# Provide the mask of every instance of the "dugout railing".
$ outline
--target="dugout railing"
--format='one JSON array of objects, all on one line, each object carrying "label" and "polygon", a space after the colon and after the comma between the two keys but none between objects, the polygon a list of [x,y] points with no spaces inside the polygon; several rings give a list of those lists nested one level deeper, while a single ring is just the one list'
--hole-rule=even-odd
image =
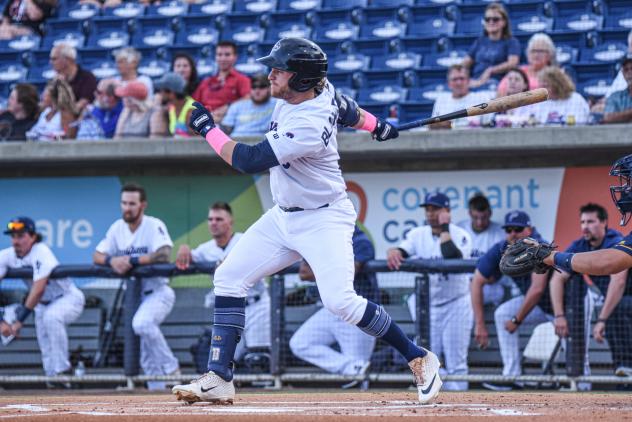
[{"label": "dugout railing", "polygon": [[[175,277],[194,274],[212,274],[216,265],[212,263],[193,265],[188,270],[179,270],[172,264],[159,264],[135,267],[123,280],[125,285],[122,303],[123,312],[121,326],[124,340],[123,363],[120,373],[91,373],[90,367],[83,376],[0,375],[0,384],[33,384],[47,382],[102,384],[123,384],[130,388],[147,381],[190,381],[192,373],[176,376],[152,376],[140,374],[140,343],[132,328],[132,318],[141,301],[141,278],[159,276]],[[570,386],[574,390],[580,382],[603,384],[621,384],[630,383],[630,378],[602,375],[583,376],[584,338],[584,300],[585,288],[581,279],[577,277],[570,280],[567,290],[566,313],[569,321],[570,335],[566,342],[565,375],[533,374],[517,376],[505,376],[487,373],[472,373],[465,375],[446,375],[445,380],[456,381],[510,383],[516,381],[530,383],[551,383]],[[278,388],[285,383],[326,383],[347,382],[355,378],[308,369],[292,370],[286,366],[287,340],[285,318],[286,294],[285,278],[297,274],[298,264],[270,277],[269,289],[271,300],[271,344],[269,373],[237,374],[235,380],[241,383],[263,382]],[[406,260],[399,271],[408,274],[415,280],[410,292],[416,296],[416,317],[413,332],[417,344],[428,347],[430,343],[430,283],[429,274],[472,273],[475,267],[475,260]],[[122,279],[112,269],[94,265],[60,265],[51,273],[51,278],[71,277],[76,278],[99,278]],[[358,377],[357,381],[366,380],[372,383],[403,384],[412,382],[409,371],[395,372],[371,372],[365,377]],[[380,273],[391,273],[384,260],[375,260],[365,264],[365,271]],[[33,274],[31,268],[9,269],[5,278],[30,278]],[[209,309],[209,325],[212,313]],[[0,360],[3,355],[0,347]]]}]

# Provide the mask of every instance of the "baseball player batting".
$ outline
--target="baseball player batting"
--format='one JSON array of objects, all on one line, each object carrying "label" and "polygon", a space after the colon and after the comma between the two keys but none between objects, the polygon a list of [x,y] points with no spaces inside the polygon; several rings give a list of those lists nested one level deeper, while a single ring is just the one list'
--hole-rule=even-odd
[{"label": "baseball player batting", "polygon": [[312,268],[323,304],[331,312],[370,335],[384,340],[398,350],[409,363],[417,385],[419,401],[426,404],[437,395],[442,385],[438,372],[440,364],[437,355],[413,344],[382,307],[357,295],[353,288],[354,264],[352,241],[356,212],[346,192],[346,186],[338,163],[337,138],[337,124],[369,131],[377,141],[383,141],[398,137],[398,131],[395,127],[360,108],[352,99],[338,94],[327,80],[327,57],[318,45],[303,38],[284,38],[276,43],[268,56],[257,60],[271,68],[269,75],[272,95],[279,99],[273,112],[270,130],[261,142],[253,146],[233,141],[217,127],[210,112],[197,102],[189,121],[190,126],[205,139],[221,158],[234,168],[245,173],[256,173],[269,170],[272,195],[275,205],[247,230],[215,274],[215,293],[214,330],[207,373],[188,384],[175,386],[172,390],[178,399],[190,403],[201,401],[232,405],[235,393],[233,382],[233,355],[244,325],[244,300],[250,287],[263,277],[279,271],[303,257]]}]

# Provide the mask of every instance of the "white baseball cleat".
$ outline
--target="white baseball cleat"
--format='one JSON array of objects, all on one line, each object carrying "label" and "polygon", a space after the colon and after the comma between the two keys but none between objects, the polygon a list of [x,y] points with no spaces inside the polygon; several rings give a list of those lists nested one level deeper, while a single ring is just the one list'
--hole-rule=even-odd
[{"label": "white baseball cleat", "polygon": [[409,362],[409,366],[414,376],[418,391],[418,399],[421,404],[426,404],[433,400],[438,394],[442,385],[442,381],[439,375],[440,362],[436,355],[430,351],[426,350],[426,356],[417,358]]},{"label": "white baseball cleat", "polygon": [[181,385],[177,385],[172,388],[172,393],[175,394],[178,400],[182,400],[189,404],[197,402],[208,402],[220,405],[232,405],[234,400],[235,392],[234,386],[232,381],[226,381],[211,371],[188,384]]}]

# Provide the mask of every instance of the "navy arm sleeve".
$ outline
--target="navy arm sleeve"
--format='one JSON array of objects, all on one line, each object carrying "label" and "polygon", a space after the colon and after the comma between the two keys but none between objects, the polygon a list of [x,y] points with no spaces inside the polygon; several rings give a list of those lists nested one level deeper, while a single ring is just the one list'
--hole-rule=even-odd
[{"label": "navy arm sleeve", "polygon": [[280,165],[267,139],[263,141],[252,146],[241,143],[237,143],[234,149],[232,157],[232,167],[243,173],[253,174],[262,172],[271,168]]}]

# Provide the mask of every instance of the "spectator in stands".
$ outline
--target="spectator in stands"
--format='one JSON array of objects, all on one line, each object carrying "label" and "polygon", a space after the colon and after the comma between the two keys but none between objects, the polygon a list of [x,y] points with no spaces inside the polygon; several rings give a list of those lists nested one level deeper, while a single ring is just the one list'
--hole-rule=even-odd
[{"label": "spectator in stands", "polygon": [[41,24],[51,15],[52,9],[57,5],[57,0],[8,0],[5,5],[0,26],[0,39],[11,39],[18,36],[33,34],[42,35]]},{"label": "spectator in stands", "polygon": [[622,64],[621,71],[628,85],[626,88],[615,92],[607,98],[604,113],[603,123],[628,123],[632,122],[632,53],[628,53],[622,60]]},{"label": "spectator in stands", "polygon": [[[435,101],[433,109],[432,116],[435,116],[456,111],[470,106],[491,100],[491,97],[487,91],[477,92],[470,92],[469,83],[470,79],[468,69],[464,65],[458,64],[450,66],[447,75],[448,88],[450,88],[451,94],[446,93],[438,97]],[[445,122],[437,123],[430,125],[430,129],[442,129],[476,127],[480,127],[489,117],[478,117],[463,118]]]},{"label": "spectator in stands", "polygon": [[[191,263],[210,262],[220,264],[244,234],[239,232],[234,232],[233,225],[233,216],[232,209],[228,203],[222,202],[216,202],[208,208],[208,229],[212,239],[191,250],[188,244],[181,245],[176,256],[176,265],[179,269],[183,270],[189,267]],[[270,308],[270,299],[265,281],[261,279],[246,293],[245,324],[243,335],[243,340],[238,343],[234,358],[237,362],[245,356],[249,349],[266,348],[271,347]],[[214,300],[214,295],[212,291],[207,294],[205,301],[205,307],[210,307]],[[209,349],[205,352],[208,356]]]},{"label": "spectator in stands", "polygon": [[483,21],[484,30],[482,36],[478,38],[470,48],[463,62],[466,67],[470,69],[470,73],[473,79],[469,82],[472,88],[477,88],[492,78],[499,79],[510,69],[515,67],[519,64],[520,50],[520,42],[512,35],[509,17],[503,5],[496,3],[491,3],[486,8]]},{"label": "spectator in stands", "polygon": [[271,98],[270,83],[266,75],[256,75],[251,78],[251,91],[250,98],[231,104],[222,122],[222,127],[225,133],[229,134],[233,137],[250,136],[256,136],[265,134],[269,129],[272,114],[277,100]]},{"label": "spectator in stands", "polygon": [[48,82],[42,96],[42,102],[45,107],[39,116],[38,121],[26,134],[28,139],[43,141],[48,141],[66,139],[76,139],[77,129],[76,121],[80,113],[78,109],[72,89],[68,83],[62,79],[53,79]]},{"label": "spectator in stands", "polygon": [[[472,247],[471,258],[478,258],[483,255],[495,244],[501,241],[505,238],[505,234],[500,224],[491,220],[492,213],[492,209],[488,200],[482,193],[478,192],[468,201],[468,208],[469,218],[456,224],[468,232],[472,240]],[[504,297],[504,287],[506,283],[485,284],[484,289],[485,304],[492,303],[498,305]]]},{"label": "spectator in stands", "polygon": [[143,138],[149,136],[151,113],[152,115],[152,108],[147,100],[148,91],[146,85],[139,81],[131,81],[115,89],[115,95],[123,99],[123,109],[119,117],[116,128],[114,137],[118,139],[121,138]]},{"label": "spectator in stands", "polygon": [[220,41],[216,47],[215,59],[219,70],[217,75],[208,77],[202,81],[195,91],[192,96],[195,100],[200,102],[213,113],[213,117],[216,123],[220,123],[227,111],[229,105],[241,99],[248,99],[251,89],[250,80],[247,76],[237,71],[234,67],[237,60],[237,46],[233,42],[227,41]]},{"label": "spectator in stands", "polygon": [[173,57],[171,66],[171,70],[183,77],[186,82],[185,91],[186,95],[192,95],[195,91],[199,83],[197,68],[194,59],[189,54],[182,52],[178,52]]},{"label": "spectator in stands", "polygon": [[[323,307],[321,302],[321,308],[302,324],[292,337],[289,344],[293,354],[302,359],[329,372],[350,376],[365,376],[369,367],[371,356],[376,343],[375,338],[365,333],[357,327],[349,324]],[[375,251],[370,239],[356,224],[352,239],[355,269],[353,287],[358,294],[368,300],[379,303],[379,294],[375,273],[364,272],[363,267],[365,263],[375,258]],[[306,281],[317,281],[311,268],[307,262],[303,260],[300,267],[299,274],[300,279]],[[359,381],[355,380],[342,387],[347,388],[356,385]],[[334,344],[338,344],[339,351],[333,348]]]},{"label": "spectator in stands", "polygon": [[[629,85],[625,78],[623,74],[623,69],[620,69],[618,73],[613,82],[607,91],[605,95],[606,98],[613,94],[615,92],[626,89]],[[632,29],[627,37],[628,49],[628,53],[632,53]]]},{"label": "spectator in stands", "polygon": [[154,91],[152,81],[148,76],[138,74],[138,69],[142,56],[139,51],[132,47],[125,47],[115,50],[114,55],[115,59],[120,76],[117,78],[124,84],[136,81],[142,82],[147,87],[147,97],[152,99]]},{"label": "spectator in stands", "polygon": [[[466,274],[430,274],[430,348],[439,356],[444,355],[445,370],[451,375],[463,375],[468,373],[467,359],[473,319],[469,290],[470,276]],[[387,250],[387,263],[390,270],[398,270],[404,259],[410,257],[425,259],[468,259],[471,255],[472,241],[467,231],[451,222],[449,198],[445,194],[438,192],[427,193],[421,207],[425,207],[425,218],[427,225],[411,229],[400,246]],[[468,382],[445,382],[442,387],[447,390],[464,390],[468,388]],[[417,319],[415,295],[411,295],[408,302],[413,320]]]},{"label": "spectator in stands", "polygon": [[118,80],[112,79],[102,79],[99,83],[95,95],[96,97],[94,103],[85,109],[83,117],[80,122],[77,137],[77,139],[90,140],[95,140],[107,138],[113,138],[119,117],[123,109],[123,101],[116,95],[115,91],[119,84]]},{"label": "spectator in stands", "polygon": [[50,62],[58,77],[68,82],[72,89],[75,98],[77,102],[76,108],[81,111],[86,105],[94,101],[94,93],[97,87],[97,81],[95,76],[89,71],[77,64],[77,49],[68,43],[58,43],[52,49],[50,55]]},{"label": "spectator in stands", "polygon": [[186,83],[182,76],[174,72],[166,72],[156,84],[161,100],[161,107],[155,109],[150,122],[150,132],[152,136],[171,136],[177,138],[188,138],[195,134],[188,125],[189,118],[195,101],[190,96],[185,93]]},{"label": "spectator in stands", "polygon": [[[531,114],[533,113],[532,109],[538,105],[530,105],[507,110],[504,114],[496,113],[493,117],[495,127],[518,127],[526,125]],[[503,81],[507,82],[504,91],[505,95],[512,95],[529,90],[529,80],[527,74],[519,68],[515,68],[508,71]]]},{"label": "spectator in stands", "polygon": [[560,68],[553,66],[549,66],[540,71],[539,76],[539,80],[540,86],[547,89],[549,93],[549,100],[531,108],[532,113],[536,121],[541,124],[548,125],[565,125],[586,124],[590,113],[589,106],[585,99],[575,91],[575,86],[572,80]]},{"label": "spectator in stands", "polygon": [[[503,376],[518,376],[522,373],[518,328],[522,323],[536,324],[553,320],[552,309],[547,288],[548,274],[533,274],[522,277],[512,278],[513,282],[517,285],[522,294],[506,301],[496,308],[494,316],[498,342],[503,363]],[[486,348],[489,343],[489,335],[485,323],[483,304],[484,303],[483,290],[484,284],[496,282],[501,279],[502,275],[499,269],[499,263],[503,252],[508,245],[527,237],[532,237],[540,239],[535,230],[527,213],[515,210],[506,214],[504,228],[506,232],[506,239],[496,244],[479,259],[471,285],[471,298],[475,322],[474,334],[476,343],[482,348]],[[503,386],[485,383],[484,387],[499,391],[508,391],[521,385],[517,384],[511,386]]]},{"label": "spectator in stands", "polygon": [[12,90],[8,99],[7,110],[0,114],[0,139],[11,141],[22,141],[26,140],[26,132],[30,130],[37,121],[39,113],[39,96],[36,88],[33,84],[17,83]]},{"label": "spectator in stands", "polygon": [[[618,373],[620,367],[627,367],[632,368],[632,325],[627,321],[623,308],[618,306],[624,294],[632,295],[632,276],[627,269],[617,274],[601,276],[589,275],[585,276],[592,282],[593,288],[587,290],[584,298],[586,354],[584,364],[584,375],[590,375],[589,358],[588,354],[590,334],[590,324],[593,310],[597,302],[603,302],[605,292],[605,299],[593,332],[596,340],[602,342],[604,338],[604,330],[612,351],[613,361]],[[606,209],[597,204],[589,203],[580,207],[580,225],[583,236],[574,241],[565,252],[570,253],[584,252],[610,248],[620,242],[624,238],[618,231],[608,228],[608,215]],[[569,329],[564,306],[564,295],[565,283],[574,276],[582,277],[583,275],[557,271],[552,274],[550,289],[555,318],[554,322],[556,334],[563,338],[569,337]]]},{"label": "spectator in stands", "polygon": [[23,304],[19,305],[15,313],[15,319],[2,325],[2,334],[18,336],[30,314],[35,313],[35,330],[42,357],[44,371],[46,376],[65,375],[72,375],[71,364],[69,360],[69,350],[67,326],[78,318],[83,311],[85,300],[84,294],[77,288],[69,278],[50,278],[51,272],[60,264],[50,249],[42,240],[42,235],[37,232],[34,221],[27,217],[17,217],[8,222],[4,234],[11,236],[11,247],[0,250],[0,279],[5,276],[9,268],[32,267],[33,276],[23,280],[28,290],[28,294]]},{"label": "spectator in stands", "polygon": [[[527,47],[526,54],[528,63],[518,68],[525,73],[527,78],[527,86],[525,90],[534,89],[539,87],[538,72],[548,66],[557,66],[556,55],[556,50],[555,45],[551,38],[546,33],[537,33],[530,38]],[[509,71],[499,84],[497,90],[499,96],[511,95],[508,88],[508,82]]]}]

